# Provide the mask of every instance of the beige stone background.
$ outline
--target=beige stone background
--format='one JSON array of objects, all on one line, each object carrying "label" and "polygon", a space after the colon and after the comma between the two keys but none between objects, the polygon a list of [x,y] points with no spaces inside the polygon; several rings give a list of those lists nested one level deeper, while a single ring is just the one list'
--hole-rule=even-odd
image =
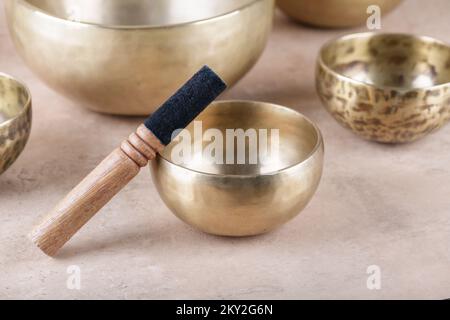
[{"label": "beige stone background", "polygon": [[[31,138],[21,157],[0,179],[0,298],[41,299],[123,298],[178,299],[216,298],[220,299],[283,298],[357,298],[450,298],[450,125],[413,144],[390,146],[363,141],[338,125],[326,112],[316,96],[314,86],[314,63],[319,47],[328,39],[342,34],[361,31],[365,28],[333,31],[308,28],[294,23],[278,12],[275,19],[275,26],[266,50],[254,69],[224,97],[270,101],[291,107],[307,115],[321,127],[326,145],[326,159],[323,178],[315,197],[297,218],[274,232],[256,237],[235,239],[211,236],[195,230],[175,218],[159,198],[147,169],[107,206],[64,248],[55,260],[35,249],[26,236],[34,224],[91,169],[140,123],[142,119],[106,116],[93,113],[51,91],[29,71],[17,55],[9,38],[2,9],[0,11],[0,70],[24,80],[31,89],[34,103],[34,119]],[[409,32],[432,36],[450,42],[450,0],[406,0],[399,8],[383,18],[383,31]],[[368,290],[366,286],[368,265],[381,266],[382,290]],[[71,264],[81,267],[81,291],[66,289],[67,269]]]}]

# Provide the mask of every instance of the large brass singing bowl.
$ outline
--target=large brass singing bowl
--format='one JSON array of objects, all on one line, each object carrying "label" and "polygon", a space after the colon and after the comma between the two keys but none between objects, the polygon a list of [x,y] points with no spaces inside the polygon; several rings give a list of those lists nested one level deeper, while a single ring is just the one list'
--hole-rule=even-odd
[{"label": "large brass singing bowl", "polygon": [[17,80],[5,74],[0,73],[0,174],[7,170],[19,156],[26,144],[30,133],[32,113],[31,106],[31,96],[26,86]]},{"label": "large brass singing bowl", "polygon": [[[193,155],[182,164],[174,163],[174,152],[178,142],[173,142],[151,163],[151,170],[154,181],[164,202],[180,219],[205,232],[217,235],[234,236],[244,236],[260,234],[273,229],[294,217],[305,207],[315,192],[321,176],[323,163],[323,144],[321,135],[317,127],[302,115],[290,109],[267,103],[236,101],[214,102],[196,119],[202,121],[203,149],[192,147]],[[250,163],[250,154],[257,151],[250,147],[250,141],[246,140],[247,158],[245,164],[221,164],[216,161],[208,163],[200,162],[211,137],[206,138],[206,131],[211,128],[217,128],[226,138],[226,129],[253,129],[260,133],[262,129],[267,129],[267,138],[271,129],[279,129],[279,156],[275,157],[272,152],[265,162]],[[222,142],[224,158],[232,148],[228,140],[224,138]],[[187,129],[194,136],[194,127],[192,123]],[[201,135],[197,135],[197,141],[202,141]]]},{"label": "large brass singing bowl", "polygon": [[384,143],[397,143],[413,141],[442,126],[450,119],[450,46],[435,39],[404,34],[388,34],[365,33],[346,36],[330,42],[321,49],[317,63],[316,82],[318,93],[326,108],[338,122],[364,138]]},{"label": "large brass singing bowl", "polygon": [[51,87],[76,101],[81,105],[98,112],[129,115],[146,115],[152,112],[205,63],[215,70],[230,86],[237,82],[255,63],[264,49],[273,20],[274,0],[108,0],[5,0],[9,29],[18,51],[30,67]]},{"label": "large brass singing bowl", "polygon": [[281,10],[294,19],[300,22],[320,27],[339,28],[350,27],[364,24],[369,17],[368,7],[372,5],[378,6],[381,10],[381,15],[390,11],[399,4],[403,0],[277,0],[277,3]]}]

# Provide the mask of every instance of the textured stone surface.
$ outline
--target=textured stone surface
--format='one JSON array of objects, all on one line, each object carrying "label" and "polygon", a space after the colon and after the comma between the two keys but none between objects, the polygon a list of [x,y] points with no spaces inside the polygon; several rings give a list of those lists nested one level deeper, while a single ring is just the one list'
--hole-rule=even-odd
[{"label": "textured stone surface", "polygon": [[[57,259],[48,258],[32,246],[26,236],[36,222],[91,169],[144,119],[106,116],[87,111],[50,90],[27,69],[16,54],[7,33],[4,16],[0,12],[0,70],[22,79],[28,84],[33,95],[34,115],[32,133],[28,144],[20,158],[0,179],[0,298],[258,298],[450,298],[450,168],[450,125],[415,143],[398,146],[387,146],[364,141],[336,123],[320,104],[314,89],[314,61],[320,45],[332,37],[365,29],[331,31],[307,28],[294,23],[278,13],[273,34],[262,58],[251,72],[224,97],[274,102],[295,108],[317,122],[324,134],[326,154],[323,179],[316,195],[301,215],[277,231],[258,237],[235,239],[210,236],[194,230],[174,217],[159,198],[146,169],[65,247]],[[383,31],[409,32],[433,36],[449,42],[448,23],[449,0],[435,0],[429,3],[418,0],[407,0],[383,20]],[[366,288],[366,270],[369,265],[379,265],[382,273],[382,289],[371,291]],[[71,264],[81,267],[81,291],[66,289],[67,269]]]}]

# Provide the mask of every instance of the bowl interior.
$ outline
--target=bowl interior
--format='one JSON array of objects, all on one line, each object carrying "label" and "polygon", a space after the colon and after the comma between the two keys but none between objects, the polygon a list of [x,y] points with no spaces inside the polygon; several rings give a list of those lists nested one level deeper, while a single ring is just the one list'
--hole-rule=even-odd
[{"label": "bowl interior", "polygon": [[0,126],[7,121],[12,119],[16,117],[21,114],[25,107],[29,99],[29,95],[26,88],[21,84],[15,80],[6,76],[0,74]]},{"label": "bowl interior", "polygon": [[52,15],[65,19],[101,25],[116,26],[151,26],[177,24],[201,20],[222,15],[240,8],[253,2],[256,0],[146,0],[34,0],[25,0],[36,7]]},{"label": "bowl interior", "polygon": [[321,58],[325,65],[340,74],[355,80],[382,87],[389,87],[410,89],[417,88],[424,88],[450,82],[450,47],[439,41],[430,38],[399,34],[361,34],[342,38],[327,45],[321,50]]},{"label": "bowl interior", "polygon": [[[177,139],[168,145],[162,154],[162,158],[186,168],[196,171],[210,174],[241,175],[269,174],[303,162],[313,153],[320,141],[320,134],[316,127],[306,118],[297,112],[287,108],[267,103],[236,101],[214,102],[192,123],[186,129],[188,136],[180,134]],[[189,157],[179,157],[183,153],[180,147],[183,142],[190,146]],[[241,158],[246,160],[239,163],[239,152],[238,147],[245,144],[245,148],[241,148]],[[237,132],[236,129],[242,129],[246,136],[231,135]],[[213,142],[218,144],[216,150],[212,151],[211,147]],[[207,129],[217,129],[220,134],[208,135],[215,132]],[[227,156],[231,156],[232,161],[227,163]],[[216,152],[220,149],[222,150],[222,154]],[[217,158],[211,159],[210,154]],[[258,161],[251,161],[252,157]],[[175,161],[175,155],[179,158]],[[252,141],[251,134],[254,133]]]}]

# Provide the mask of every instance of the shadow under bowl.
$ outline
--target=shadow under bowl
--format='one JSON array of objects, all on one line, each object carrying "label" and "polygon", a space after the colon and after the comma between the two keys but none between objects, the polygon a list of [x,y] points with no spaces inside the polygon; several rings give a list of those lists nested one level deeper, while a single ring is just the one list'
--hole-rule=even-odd
[{"label": "shadow under bowl", "polygon": [[127,115],[147,115],[155,110],[175,91],[203,65],[207,65],[216,71],[231,87],[255,64],[265,47],[272,24],[275,0],[108,0],[5,0],[7,21],[12,38],[18,51],[30,68],[52,88],[77,102],[82,106],[98,112]]},{"label": "shadow under bowl", "polygon": [[441,127],[450,119],[450,46],[440,41],[431,38],[404,34],[374,33],[362,33],[342,37],[325,44],[319,54],[316,71],[316,85],[318,94],[326,108],[338,122],[364,138],[375,141],[389,143],[399,143],[413,141]]},{"label": "shadow under bowl", "polygon": [[26,86],[17,80],[5,74],[0,73],[0,174],[7,170],[14,162],[23,150],[25,146],[29,136],[31,128],[32,111],[31,104],[31,96]]},{"label": "shadow under bowl", "polygon": [[341,28],[357,26],[365,23],[369,16],[367,12],[368,8],[375,5],[380,8],[382,15],[395,8],[402,0],[277,0],[278,7],[290,17],[302,23],[315,26],[329,28]]},{"label": "shadow under bowl", "polygon": [[[300,113],[284,107],[267,103],[243,101],[225,101],[213,103],[192,123],[179,136],[179,141],[173,141],[151,164],[151,172],[158,191],[163,200],[176,216],[190,225],[210,234],[230,236],[246,236],[260,234],[273,229],[294,217],[305,207],[315,192],[320,180],[323,164],[323,144],[320,132],[316,126]],[[238,164],[239,150],[245,150],[245,160]],[[190,157],[180,158],[180,154],[184,155],[191,152]],[[209,155],[213,155],[215,161],[208,161]],[[216,147],[214,153],[211,147],[213,142]],[[251,160],[252,155],[257,157],[257,161]],[[243,129],[239,135],[236,129]],[[266,154],[260,150],[269,150]]]}]

